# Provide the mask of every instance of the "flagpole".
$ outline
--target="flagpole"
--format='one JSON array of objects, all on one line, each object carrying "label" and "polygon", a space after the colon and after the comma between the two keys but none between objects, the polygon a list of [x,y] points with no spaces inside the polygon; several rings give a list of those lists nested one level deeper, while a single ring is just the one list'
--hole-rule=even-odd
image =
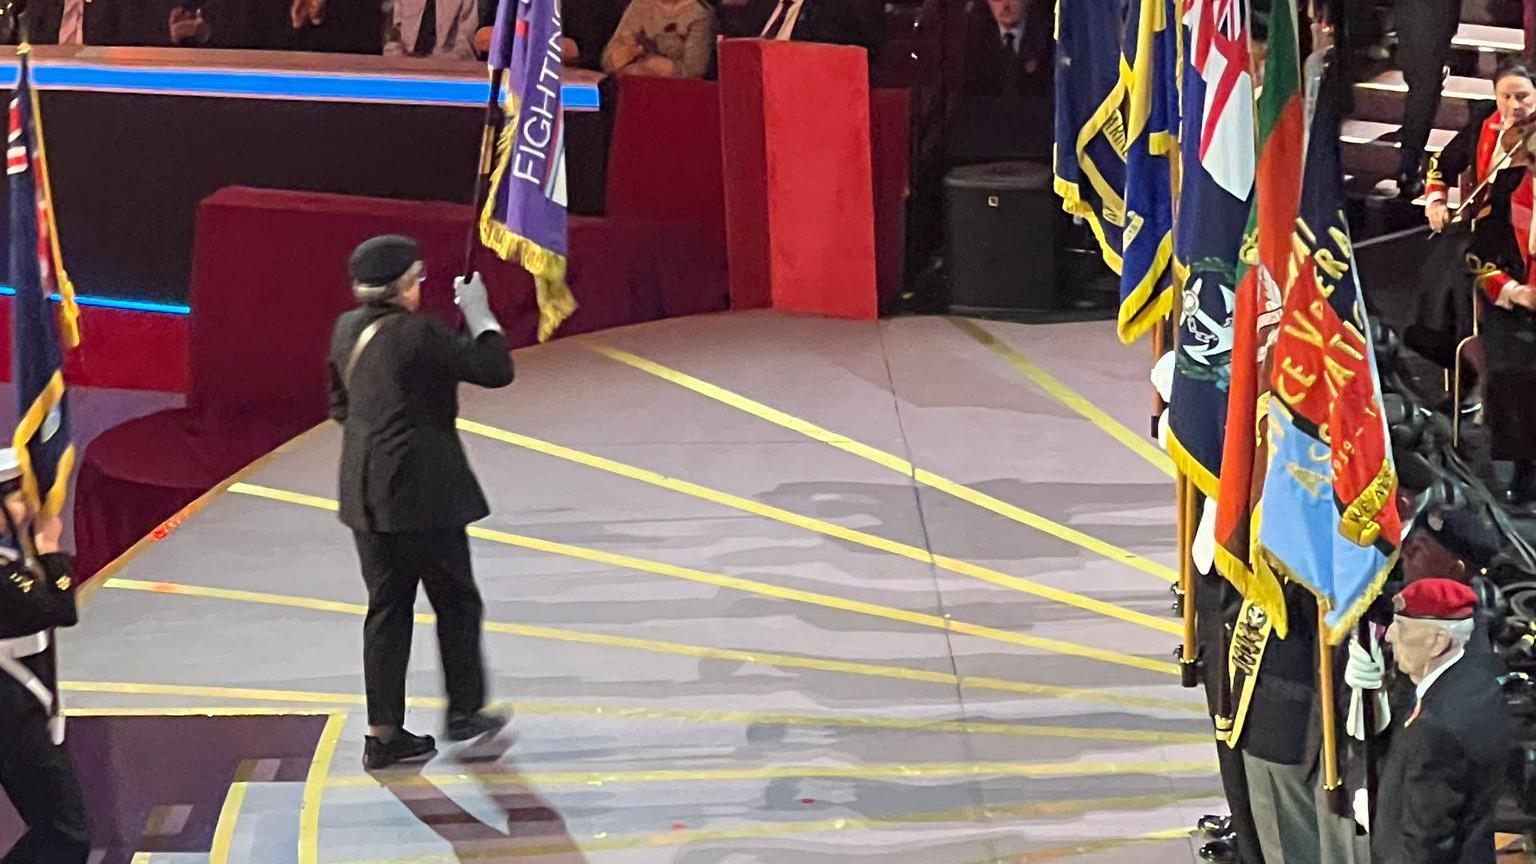
[{"label": "flagpole", "polygon": [[1319,603],[1317,614],[1319,657],[1319,708],[1321,712],[1324,779],[1324,790],[1332,794],[1341,787],[1339,775],[1335,707],[1334,666],[1332,647],[1327,639],[1328,629],[1325,604]]},{"label": "flagpole", "polygon": [[479,160],[472,196],[472,218],[467,233],[462,273],[467,279],[473,272],[473,257],[480,244],[481,213],[485,205],[489,178],[495,153],[496,143],[502,120],[500,93],[505,73],[504,68],[494,68],[490,74],[490,88],[486,106]]},{"label": "flagpole", "polygon": [[1181,684],[1187,688],[1194,688],[1198,686],[1195,597],[1194,572],[1192,557],[1195,522],[1194,517],[1196,498],[1193,482],[1181,471],[1176,479],[1177,525],[1180,561],[1179,568],[1179,586],[1180,608],[1183,624],[1183,635],[1180,650]]}]

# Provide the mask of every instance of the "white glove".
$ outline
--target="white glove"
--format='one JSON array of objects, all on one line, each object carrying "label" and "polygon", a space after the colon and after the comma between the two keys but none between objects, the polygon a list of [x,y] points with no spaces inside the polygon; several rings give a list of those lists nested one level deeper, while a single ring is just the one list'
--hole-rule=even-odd
[{"label": "white glove", "polygon": [[1371,827],[1369,805],[1370,807],[1369,793],[1366,789],[1362,788],[1356,790],[1352,803],[1353,815],[1363,831],[1369,833]]},{"label": "white glove", "polygon": [[1198,573],[1207,574],[1214,572],[1216,552],[1216,545],[1215,531],[1217,503],[1214,498],[1206,498],[1204,504],[1192,547],[1192,559]]},{"label": "white glove", "polygon": [[1170,351],[1162,355],[1151,370],[1150,377],[1156,391],[1165,403],[1170,399],[1175,367],[1175,352]]},{"label": "white glove", "polygon": [[1344,674],[1345,681],[1351,689],[1351,699],[1346,724],[1346,732],[1350,737],[1363,741],[1367,736],[1364,719],[1365,697],[1374,700],[1375,724],[1370,734],[1377,734],[1384,730],[1390,722],[1390,709],[1387,694],[1382,688],[1385,680],[1384,659],[1380,645],[1372,631],[1369,649],[1352,639],[1349,644],[1350,655]]},{"label": "white glove", "polygon": [[1352,688],[1363,690],[1380,690],[1385,681],[1383,653],[1372,632],[1369,649],[1361,645],[1358,640],[1352,640],[1348,643],[1349,659],[1345,669],[1344,680]]},{"label": "white glove", "polygon": [[461,277],[455,278],[455,301],[462,313],[471,336],[476,337],[489,331],[504,332],[490,308],[487,290],[479,273],[477,272],[467,279]]},{"label": "white glove", "polygon": [[1169,446],[1169,416],[1166,409],[1158,416],[1158,442],[1160,447],[1166,452]]}]

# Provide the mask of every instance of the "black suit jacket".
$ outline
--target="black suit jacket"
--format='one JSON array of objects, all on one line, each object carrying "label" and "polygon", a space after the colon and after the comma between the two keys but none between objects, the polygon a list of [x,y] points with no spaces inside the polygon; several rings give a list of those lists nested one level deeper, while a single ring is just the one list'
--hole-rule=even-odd
[{"label": "black suit jacket", "polygon": [[[93,0],[84,6],[84,40],[86,44],[107,46],[143,44],[148,34],[143,23],[164,4],[164,14],[159,18],[163,41],[168,42],[168,25],[170,4],[129,0]],[[27,0],[25,15],[28,37],[34,44],[58,44],[65,0]]]},{"label": "black suit jacket", "polygon": [[[498,389],[513,381],[513,366],[504,335],[491,331],[472,339],[427,316],[409,313],[394,305],[366,305],[343,314],[335,326],[329,357],[331,417],[344,427],[339,493],[341,521],[355,530],[394,533],[461,527],[485,517],[491,512],[464,453],[455,425],[460,381]],[[349,389],[341,380],[359,335],[374,319],[387,319],[358,359]]]},{"label": "black suit jacket", "polygon": [[[885,32],[884,8],[880,0],[805,0],[791,37],[793,41],[825,43],[865,47],[873,57],[883,43]],[[744,7],[722,6],[718,12],[723,35],[737,37],[758,37],[778,7],[780,0],[749,0]]]},{"label": "black suit jacket", "polygon": [[1425,697],[1418,717],[1407,724],[1408,714],[1394,714],[1392,733],[1379,780],[1379,799],[1371,846],[1375,864],[1495,864],[1494,827],[1495,804],[1500,793],[1512,736],[1488,650],[1470,650],[1435,682]]},{"label": "black suit jacket", "polygon": [[[1001,30],[985,7],[972,18],[964,54],[965,69],[964,92],[972,96],[1015,98],[1022,97],[1048,97],[1052,94],[1054,65],[1052,55],[1051,32],[1052,22],[1048,15],[1043,16],[1033,10],[1051,8],[1042,2],[1031,3],[1031,13],[1024,23],[1017,51],[1007,49]],[[1037,122],[1049,123],[1050,116],[1036,118]]]}]

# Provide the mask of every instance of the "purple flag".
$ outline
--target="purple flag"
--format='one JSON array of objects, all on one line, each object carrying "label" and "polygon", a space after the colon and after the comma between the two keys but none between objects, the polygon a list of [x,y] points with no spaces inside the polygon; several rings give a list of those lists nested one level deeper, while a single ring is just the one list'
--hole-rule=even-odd
[{"label": "purple flag", "polygon": [[500,0],[489,59],[492,70],[506,70],[504,122],[480,228],[481,242],[505,260],[518,260],[534,278],[540,314],[539,339],[545,341],[578,307],[566,281],[568,247],[563,115],[561,98],[562,68],[560,0]]}]

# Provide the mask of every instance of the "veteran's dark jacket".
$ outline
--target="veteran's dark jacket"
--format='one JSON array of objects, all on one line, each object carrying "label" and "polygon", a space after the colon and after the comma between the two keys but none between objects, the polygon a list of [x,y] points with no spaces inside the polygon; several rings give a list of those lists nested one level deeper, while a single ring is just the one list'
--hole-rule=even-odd
[{"label": "veteran's dark jacket", "polygon": [[[331,417],[344,427],[339,493],[341,522],[356,530],[385,533],[422,531],[465,526],[490,514],[488,504],[471,470],[455,427],[460,381],[498,389],[512,383],[514,371],[505,336],[492,330],[473,339],[426,315],[410,313],[395,305],[365,305],[341,315],[335,327],[329,356]],[[357,361],[349,388],[341,380],[359,335],[375,319],[386,319]]]}]

